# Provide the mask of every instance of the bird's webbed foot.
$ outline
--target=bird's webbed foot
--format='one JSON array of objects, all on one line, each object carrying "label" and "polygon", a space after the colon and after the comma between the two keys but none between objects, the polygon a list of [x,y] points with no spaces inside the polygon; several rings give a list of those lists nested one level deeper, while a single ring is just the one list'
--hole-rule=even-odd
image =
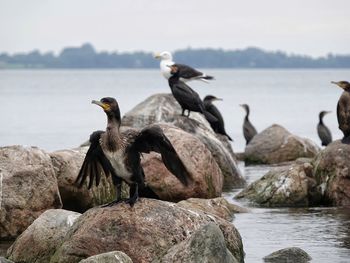
[{"label": "bird's webbed foot", "polygon": [[130,205],[132,208],[133,206],[137,201],[139,199],[137,195],[136,197],[128,198],[130,199],[125,200],[125,203]]}]

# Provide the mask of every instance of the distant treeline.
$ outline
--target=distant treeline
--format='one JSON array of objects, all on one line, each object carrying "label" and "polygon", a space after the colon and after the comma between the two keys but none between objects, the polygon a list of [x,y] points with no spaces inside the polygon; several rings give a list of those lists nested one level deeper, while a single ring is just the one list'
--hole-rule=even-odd
[{"label": "distant treeline", "polygon": [[[219,49],[189,49],[174,51],[174,60],[179,63],[184,63],[201,68],[350,68],[350,55],[328,55],[327,57],[313,58],[309,56],[295,55],[288,55],[283,52],[269,52],[256,48],[248,48],[241,50],[234,50],[230,51]],[[42,53],[35,51],[29,53],[9,55],[5,53],[0,54],[0,68],[155,68],[159,67],[159,62],[154,59],[152,53],[142,52],[123,53],[113,52],[97,52],[91,44],[85,44],[80,47],[65,47],[57,57],[52,53]]]}]

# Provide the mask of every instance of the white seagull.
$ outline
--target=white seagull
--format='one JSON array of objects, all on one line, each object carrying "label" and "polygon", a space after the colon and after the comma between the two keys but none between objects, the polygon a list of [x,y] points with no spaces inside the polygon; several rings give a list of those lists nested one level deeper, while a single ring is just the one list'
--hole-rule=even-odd
[{"label": "white seagull", "polygon": [[160,67],[162,75],[168,80],[171,76],[170,70],[171,72],[170,66],[176,65],[176,68],[177,66],[179,72],[180,80],[185,82],[193,80],[201,80],[205,82],[209,82],[207,81],[215,78],[213,77],[205,74],[189,66],[182,64],[178,64],[173,61],[172,55],[171,53],[167,51],[163,51],[163,52],[155,54],[154,58],[162,60],[160,62]]}]

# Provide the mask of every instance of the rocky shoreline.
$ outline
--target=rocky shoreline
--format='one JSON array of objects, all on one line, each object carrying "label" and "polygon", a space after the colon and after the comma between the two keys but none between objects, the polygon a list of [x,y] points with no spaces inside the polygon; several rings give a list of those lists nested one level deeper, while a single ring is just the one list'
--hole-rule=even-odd
[{"label": "rocky shoreline", "polygon": [[[145,154],[142,159],[147,185],[157,196],[159,200],[143,198],[132,207],[125,204],[104,208],[98,206],[114,199],[115,191],[111,179],[102,178],[100,186],[88,191],[86,187],[79,189],[73,185],[87,150],[87,146],[48,153],[36,147],[10,146],[0,148],[1,199],[0,204],[0,240],[16,240],[7,251],[7,258],[13,262],[107,262],[108,258],[118,258],[119,262],[244,262],[244,252],[241,236],[232,222],[235,213],[250,211],[231,204],[221,196],[225,189],[242,188],[246,183],[237,165],[237,158],[226,137],[215,134],[205,119],[200,114],[192,113],[190,119],[179,115],[181,109],[170,94],[156,94],[145,100],[123,117],[123,128],[139,129],[147,125],[156,124],[160,126],[191,173],[193,182],[187,188],[182,185],[165,168],[158,153]],[[279,125],[273,125],[254,137],[241,156],[248,164],[279,164],[260,179],[244,188],[236,197],[249,200],[254,206],[273,207],[302,207],[328,205],[350,205],[350,146],[337,141],[322,150],[309,140],[293,135]],[[123,187],[123,195],[127,195],[128,188]],[[98,261],[91,257],[103,258]]]}]

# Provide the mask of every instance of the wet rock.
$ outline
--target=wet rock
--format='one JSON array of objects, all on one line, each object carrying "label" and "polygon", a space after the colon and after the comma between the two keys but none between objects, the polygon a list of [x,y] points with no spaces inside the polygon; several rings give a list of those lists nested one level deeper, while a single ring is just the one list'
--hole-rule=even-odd
[{"label": "wet rock", "polygon": [[204,213],[211,214],[217,216],[226,220],[230,221],[234,218],[234,214],[237,213],[248,212],[248,209],[240,207],[236,205],[229,203],[226,199],[222,197],[217,197],[219,198],[209,199],[191,198],[177,203],[177,205],[187,209],[194,210],[198,210]]},{"label": "wet rock", "polygon": [[275,168],[271,170],[261,178],[251,184],[245,189],[235,196],[236,199],[244,198],[262,206],[273,207],[302,207],[307,206],[314,201],[310,200],[309,189],[311,189],[311,182],[313,181],[312,172],[313,166],[309,163],[302,163],[300,164],[294,164]]},{"label": "wet rock", "polygon": [[205,225],[192,234],[190,238],[174,246],[168,250],[166,254],[162,259],[158,260],[154,260],[153,263],[190,263],[195,262],[210,263],[214,262],[227,263],[237,263],[239,262],[232,254],[227,248],[225,242],[224,237],[219,227],[216,224],[210,223]]},{"label": "wet rock", "polygon": [[89,258],[82,260],[78,263],[133,263],[129,256],[124,253],[120,251],[114,251],[106,253],[105,253],[89,257]]},{"label": "wet rock", "polygon": [[312,258],[303,250],[297,247],[291,247],[289,248],[282,249],[272,253],[264,258],[265,263],[266,262],[285,263],[293,262],[304,263],[305,263],[309,262]]},{"label": "wet rock", "polygon": [[273,164],[296,160],[298,158],[303,157],[312,158],[319,152],[320,148],[315,143],[308,139],[299,137],[292,134],[284,128],[282,126],[274,124],[255,136],[246,147],[245,150],[244,156],[246,164]]},{"label": "wet rock", "polygon": [[323,203],[328,205],[343,206],[350,205],[350,145],[341,143],[339,140],[328,145],[324,150],[319,153],[313,162],[314,168],[314,173],[320,193],[323,197]]},{"label": "wet rock", "polygon": [[[100,184],[97,188],[95,184],[90,190],[86,188],[88,183],[87,181],[83,187],[79,189],[74,183],[77,177],[86,154],[88,147],[83,147],[75,149],[55,151],[50,154],[58,182],[59,189],[63,204],[63,208],[69,210],[80,212],[83,212],[92,207],[110,202],[115,199],[115,188],[110,177],[108,179],[102,174]],[[123,186],[124,196],[127,196],[127,190]]]},{"label": "wet rock", "polygon": [[189,118],[180,115],[181,113],[181,108],[177,102],[171,94],[155,94],[136,106],[123,117],[122,121],[122,125],[137,128],[139,129],[155,123],[169,123],[184,130],[185,131],[192,134],[201,140],[206,145],[213,155],[221,170],[225,180],[224,181],[225,188],[230,188],[244,185],[245,181],[237,166],[231,145],[226,136],[215,134],[203,115],[199,113],[192,112]]},{"label": "wet rock", "polygon": [[0,148],[0,239],[9,239],[17,237],[21,233],[41,214],[45,211],[51,208],[61,208],[62,205],[58,189],[57,182],[51,160],[49,155],[43,151],[35,147],[10,146]]},{"label": "wet rock", "polygon": [[37,218],[16,240],[8,250],[7,254],[8,258],[16,262],[39,263],[45,263],[49,262],[51,257],[55,251],[57,246],[61,244],[63,239],[67,233],[69,228],[72,226],[75,221],[81,214],[75,212],[59,209],[51,209],[46,211]]},{"label": "wet rock", "polygon": [[162,162],[160,154],[155,153],[147,154],[143,154],[142,163],[144,170],[147,185],[154,191],[161,200],[176,201],[187,199],[191,197],[210,198],[217,197],[221,195],[223,183],[223,178],[220,170],[217,164],[211,154],[202,142],[194,136],[176,127],[165,124],[160,124],[160,126],[173,145],[192,177],[191,183],[185,187],[174,175],[169,172]]},{"label": "wet rock", "polygon": [[62,244],[51,259],[51,263],[60,262],[67,262],[74,263],[90,256],[116,250],[122,251],[131,257],[134,263],[141,262],[150,262],[155,259],[160,258],[173,246],[187,239],[198,229],[202,226],[212,222],[217,224],[223,233],[226,246],[234,257],[240,262],[243,262],[243,249],[241,237],[233,224],[220,218],[206,215],[200,212],[196,212],[182,208],[173,203],[157,200],[143,198],[132,207],[126,204],[120,204],[116,206],[105,208],[94,208],[87,211],[75,222],[73,226],[68,232]]}]

